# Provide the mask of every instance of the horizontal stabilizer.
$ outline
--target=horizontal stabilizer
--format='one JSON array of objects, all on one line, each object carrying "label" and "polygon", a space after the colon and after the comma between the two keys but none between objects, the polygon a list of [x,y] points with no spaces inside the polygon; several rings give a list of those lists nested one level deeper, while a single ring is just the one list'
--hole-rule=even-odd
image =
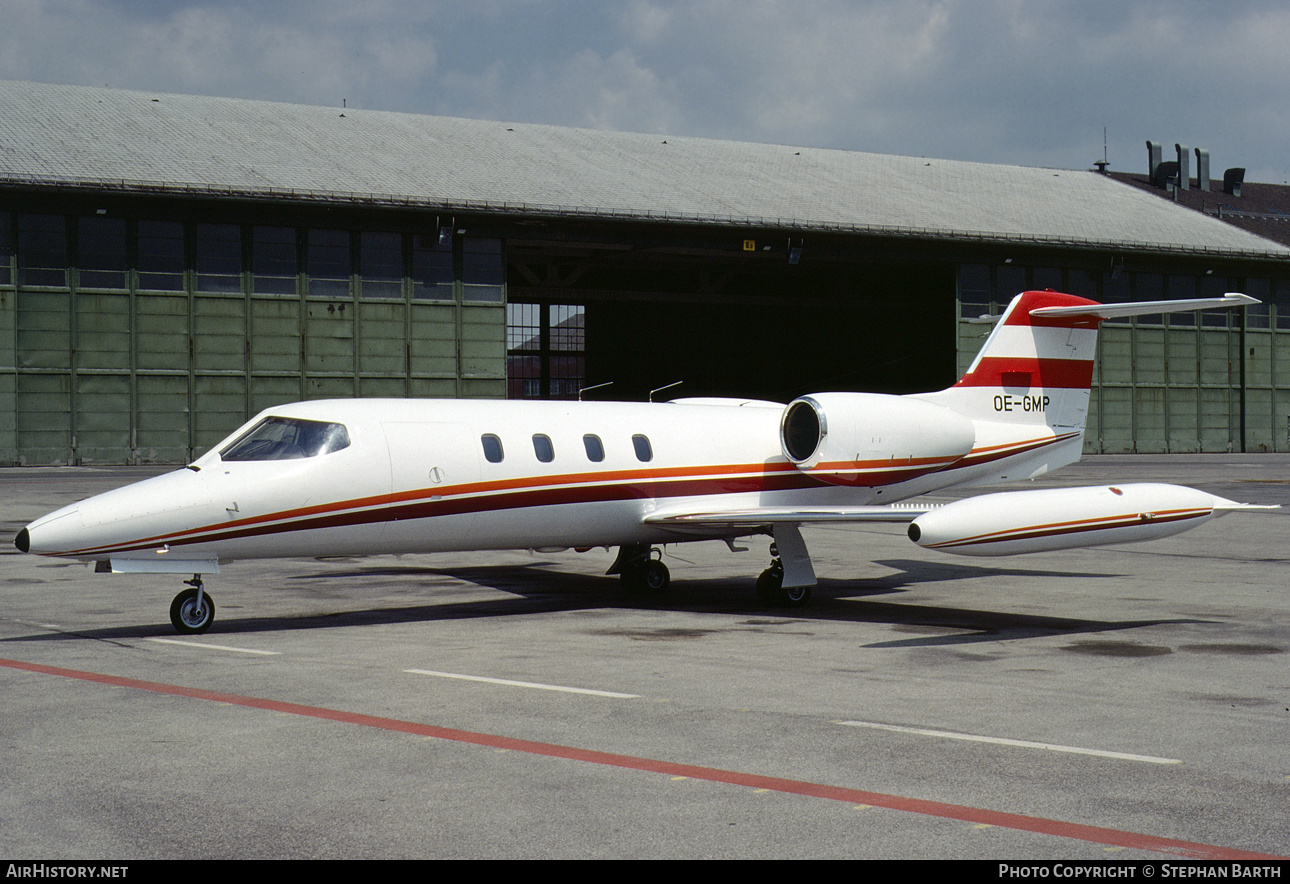
[{"label": "horizontal stabilizer", "polygon": [[1220,298],[1151,301],[1114,304],[1093,304],[1063,307],[1041,307],[1030,310],[1030,316],[1038,318],[1047,318],[1088,316],[1102,319],[1121,318],[1129,316],[1246,306],[1261,303],[1256,299],[1241,293],[1228,293]]}]

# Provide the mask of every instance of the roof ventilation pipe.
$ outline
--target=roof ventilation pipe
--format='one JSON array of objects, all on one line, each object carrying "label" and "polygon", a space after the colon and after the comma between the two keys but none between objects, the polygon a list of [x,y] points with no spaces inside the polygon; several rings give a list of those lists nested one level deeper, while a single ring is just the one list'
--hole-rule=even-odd
[{"label": "roof ventilation pipe", "polygon": [[1195,148],[1198,186],[1201,191],[1208,192],[1211,186],[1210,177],[1210,160],[1208,150],[1200,148]]},{"label": "roof ventilation pipe", "polygon": [[1190,152],[1187,145],[1176,143],[1175,147],[1177,155],[1178,173],[1179,182],[1178,187],[1182,190],[1188,190],[1190,186]]},{"label": "roof ventilation pipe", "polygon": [[1150,181],[1155,182],[1156,180],[1158,168],[1162,159],[1162,149],[1160,143],[1148,140],[1146,144],[1148,152],[1148,175]]}]

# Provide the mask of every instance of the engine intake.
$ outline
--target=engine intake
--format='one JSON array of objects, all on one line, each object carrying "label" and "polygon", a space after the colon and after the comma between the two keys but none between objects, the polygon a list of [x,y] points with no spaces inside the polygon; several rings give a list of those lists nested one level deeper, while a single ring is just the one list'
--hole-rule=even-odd
[{"label": "engine intake", "polygon": [[975,440],[975,429],[970,419],[942,406],[910,397],[862,393],[827,393],[801,397],[788,404],[781,419],[780,435],[783,454],[802,471],[831,484],[867,487],[892,484],[944,469],[970,453]]}]

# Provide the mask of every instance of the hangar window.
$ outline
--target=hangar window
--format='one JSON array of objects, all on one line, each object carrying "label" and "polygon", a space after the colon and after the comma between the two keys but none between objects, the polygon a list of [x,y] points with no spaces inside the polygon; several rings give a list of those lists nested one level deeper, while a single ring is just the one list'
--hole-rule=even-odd
[{"label": "hangar window", "polygon": [[441,238],[439,233],[431,234],[418,234],[413,237],[412,260],[413,297],[417,299],[454,301],[453,287],[454,277],[451,237]]},{"label": "hangar window", "polygon": [[182,222],[141,220],[138,224],[137,263],[139,289],[159,291],[183,291],[185,287],[185,263],[184,228]]},{"label": "hangar window", "polygon": [[502,462],[504,455],[502,443],[499,437],[493,434],[485,434],[481,436],[481,442],[486,460],[491,463],[498,463]]},{"label": "hangar window", "polygon": [[78,283],[80,287],[91,288],[126,289],[127,285],[126,231],[124,219],[98,216],[86,216],[78,219]]},{"label": "hangar window", "polygon": [[12,243],[10,225],[10,215],[6,212],[0,212],[0,285],[12,285],[11,266]]},{"label": "hangar window", "polygon": [[240,437],[220,451],[221,460],[234,462],[283,460],[312,457],[340,450],[349,446],[350,441],[346,428],[340,424],[280,417],[268,417],[261,421]]},{"label": "hangar window", "polygon": [[1026,268],[1015,264],[1003,264],[994,266],[995,277],[994,296],[995,312],[1000,313],[1011,301],[1016,295],[1030,287],[1028,282]]},{"label": "hangar window", "polygon": [[502,261],[501,239],[472,237],[465,239],[463,247],[463,300],[501,304],[503,300],[504,268]]},{"label": "hangar window", "polygon": [[1276,312],[1276,328],[1281,329],[1290,329],[1290,280],[1278,280],[1274,281],[1275,289],[1274,300]]},{"label": "hangar window", "polygon": [[[1103,275],[1102,282],[1101,296],[1095,299],[1107,303],[1122,303],[1134,300],[1131,289],[1131,274],[1123,270],[1122,266],[1118,266]],[[1128,325],[1133,321],[1131,317],[1105,320],[1104,326],[1117,324]]]},{"label": "hangar window", "polygon": [[295,228],[283,227],[255,226],[253,230],[252,252],[253,290],[257,293],[294,295],[297,291],[297,236]]},{"label": "hangar window", "polygon": [[[1181,275],[1173,275],[1168,278],[1168,299],[1190,299],[1196,297],[1196,281],[1194,277]],[[1194,327],[1196,323],[1196,312],[1178,312],[1167,315],[1167,320],[1170,327]]]},{"label": "hangar window", "polygon": [[1031,267],[1030,272],[1030,282],[1028,288],[1036,290],[1050,290],[1065,292],[1067,287],[1063,277],[1063,273],[1060,268],[1050,267]]},{"label": "hangar window", "polygon": [[650,462],[652,459],[652,447],[649,438],[642,434],[635,434],[632,438],[635,453],[639,461],[644,462]]},{"label": "hangar window", "polygon": [[351,256],[349,231],[343,230],[311,229],[308,233],[308,250],[307,255],[309,279],[309,294],[313,296],[346,298],[350,297]]},{"label": "hangar window", "polygon": [[965,264],[959,267],[959,299],[961,307],[961,316],[965,318],[975,318],[990,313],[991,288],[990,269],[987,265]]},{"label": "hangar window", "polygon": [[536,434],[532,437],[536,458],[543,463],[551,463],[554,459],[554,451],[552,442],[550,438],[543,434]]},{"label": "hangar window", "polygon": [[43,215],[26,214],[18,216],[18,284],[44,286],[66,286],[67,251],[65,218],[60,215]]},{"label": "hangar window", "polygon": [[[1222,297],[1225,293],[1243,290],[1231,278],[1215,274],[1200,277],[1200,298],[1215,298]],[[1220,328],[1229,328],[1229,322],[1239,321],[1240,312],[1235,310],[1209,310],[1201,312],[1201,322],[1203,327]]]},{"label": "hangar window", "polygon": [[584,446],[587,456],[590,461],[598,463],[604,461],[605,455],[602,440],[596,435],[592,434],[588,434],[583,437]]},{"label": "hangar window", "polygon": [[196,230],[196,255],[197,287],[200,292],[240,292],[242,263],[241,226],[229,224],[198,224]]},{"label": "hangar window", "polygon": [[364,231],[361,235],[360,265],[361,291],[364,297],[377,298],[401,298],[403,294],[402,282],[403,278],[402,234]]},{"label": "hangar window", "polygon": [[[1261,303],[1245,307],[1244,312],[1246,328],[1268,329],[1271,325],[1271,315],[1270,306],[1272,298],[1271,283],[1270,279],[1247,278],[1242,287],[1235,289],[1257,299]],[[1234,322],[1239,324],[1239,314],[1234,318]]]},{"label": "hangar window", "polygon": [[[1133,300],[1140,301],[1156,301],[1165,299],[1164,284],[1164,275],[1155,273],[1132,273]],[[1133,317],[1134,324],[1141,326],[1149,325],[1160,326],[1164,324],[1164,314],[1140,314]]]}]

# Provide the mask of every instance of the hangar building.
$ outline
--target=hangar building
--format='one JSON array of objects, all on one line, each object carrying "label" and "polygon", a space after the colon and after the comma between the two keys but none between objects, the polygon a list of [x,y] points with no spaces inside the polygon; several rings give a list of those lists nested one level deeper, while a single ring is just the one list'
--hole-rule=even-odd
[{"label": "hangar building", "polygon": [[641,399],[677,380],[682,384],[656,396],[734,395],[778,399],[827,390],[918,391],[947,386],[971,359],[990,326],[968,322],[1027,288],[1053,288],[1108,301],[1178,298],[1247,291],[1266,303],[1240,312],[1141,318],[1104,325],[1086,451],[1286,450],[1290,416],[1290,248],[1100,174],[817,149],[21,82],[0,82],[0,464],[185,462],[268,405],[318,397],[575,397],[580,389],[610,382],[588,398]]}]

